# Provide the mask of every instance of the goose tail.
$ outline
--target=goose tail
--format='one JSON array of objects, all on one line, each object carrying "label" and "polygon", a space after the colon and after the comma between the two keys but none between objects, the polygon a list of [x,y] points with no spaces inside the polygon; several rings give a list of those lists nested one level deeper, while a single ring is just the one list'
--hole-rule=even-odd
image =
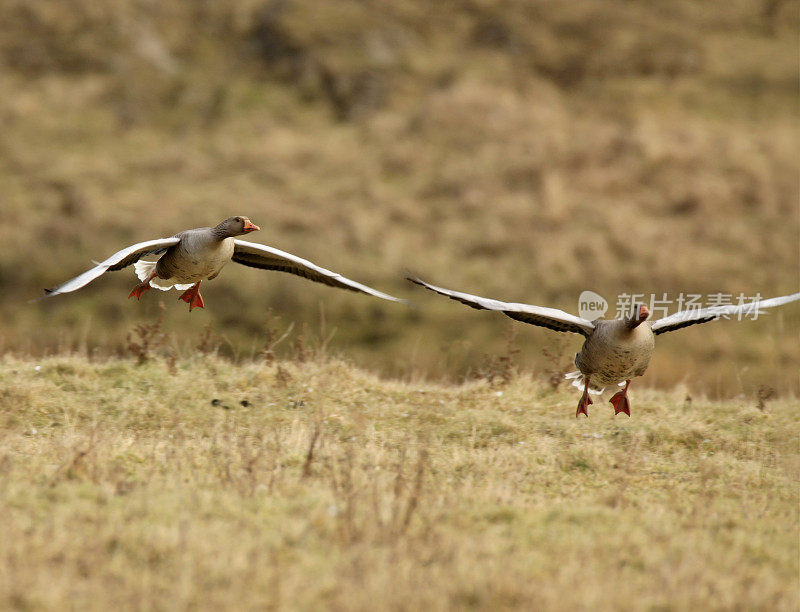
[{"label": "goose tail", "polygon": [[[584,374],[576,370],[565,375],[565,380],[572,380],[571,385],[582,391],[583,391],[585,383],[585,378]],[[604,388],[594,388],[590,380],[590,386],[588,390],[590,394],[599,395],[604,391]]]},{"label": "goose tail", "polygon": [[[163,291],[166,291],[173,288],[180,290],[186,290],[193,286],[192,284],[177,284],[174,279],[163,279],[156,276],[150,280],[150,286]],[[134,269],[138,278],[143,281],[151,275],[158,261],[148,261],[140,260],[134,263]]]}]

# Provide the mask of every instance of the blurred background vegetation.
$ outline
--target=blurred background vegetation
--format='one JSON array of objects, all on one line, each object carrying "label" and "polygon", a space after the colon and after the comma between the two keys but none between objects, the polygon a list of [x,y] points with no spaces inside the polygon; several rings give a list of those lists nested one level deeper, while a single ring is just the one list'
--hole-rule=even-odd
[{"label": "blurred background vegetation", "polygon": [[[258,353],[273,330],[295,325],[292,337],[275,350],[289,350],[299,333],[330,339],[329,347],[382,374],[459,378],[486,366],[486,356],[502,349],[511,322],[499,315],[479,313],[409,287],[402,277],[409,271],[440,285],[502,299],[556,306],[575,312],[580,291],[591,288],[613,302],[621,292],[777,295],[798,291],[800,276],[798,41],[800,11],[796,0],[584,0],[320,1],[306,0],[155,1],[149,0],[3,0],[0,7],[0,340],[1,350],[35,354],[74,347],[112,354],[124,350],[131,328],[159,316],[159,300],[166,303],[164,326],[176,343],[193,344],[205,328],[221,337],[223,351],[240,357]],[[231,265],[204,290],[207,307],[190,314],[174,293],[150,292],[138,303],[125,297],[136,280],[131,270],[108,275],[78,293],[31,305],[28,300],[128,244],[212,224],[232,214],[246,214],[263,229],[251,238],[292,252],[380,289],[415,301],[415,309],[313,285],[303,279]],[[753,323],[720,322],[663,336],[647,380],[658,387],[685,381],[689,389],[715,396],[754,393],[760,386],[791,394],[800,391],[799,308],[795,304]],[[566,369],[580,340],[516,324],[519,366],[536,371]]]}]

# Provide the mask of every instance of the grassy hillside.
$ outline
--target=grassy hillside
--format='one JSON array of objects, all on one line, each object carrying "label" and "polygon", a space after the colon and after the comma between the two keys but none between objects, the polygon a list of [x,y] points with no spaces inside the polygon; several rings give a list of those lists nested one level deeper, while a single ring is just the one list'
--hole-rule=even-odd
[{"label": "grassy hillside", "polygon": [[480,380],[457,386],[383,381],[342,361],[306,353],[306,360],[234,363],[214,357],[96,360],[71,355],[35,360],[6,357],[0,363],[0,510],[4,539],[0,552],[0,607],[16,609],[231,608],[387,610],[394,609],[798,609],[798,430],[795,402],[777,398],[758,406],[747,400],[714,402],[679,391],[632,390],[633,418],[613,418],[610,406],[596,405],[589,419],[574,419],[576,397],[527,376],[510,376],[507,382]]},{"label": "grassy hillside", "polygon": [[[465,291],[575,310],[579,292],[591,288],[613,302],[620,293],[780,295],[800,286],[800,235],[797,35],[799,8],[795,0],[757,2],[456,0],[442,3],[402,0],[392,3],[235,0],[227,3],[7,0],[0,10],[0,345],[37,354],[61,345],[120,350],[129,327],[158,315],[157,298],[150,293],[140,304],[125,300],[135,276],[123,271],[56,302],[29,306],[24,301],[130,243],[245,213],[264,229],[252,238],[299,254],[383,290],[415,298],[420,308],[411,310],[253,270],[229,268],[204,291],[208,307],[189,316],[182,304],[169,304],[165,325],[177,335],[212,325],[230,354],[247,354],[264,327],[268,307],[297,328],[319,325],[322,310],[332,345],[383,373],[454,377],[467,373],[503,344],[507,321],[413,292],[401,279],[406,271]],[[729,397],[766,385],[784,393],[800,393],[800,309],[796,306],[758,323],[710,325],[680,332],[660,343],[654,386],[687,383],[693,390]],[[536,371],[548,365],[542,349],[559,350],[565,364],[578,342],[557,345],[549,332],[527,329],[518,336],[524,364]]]}]

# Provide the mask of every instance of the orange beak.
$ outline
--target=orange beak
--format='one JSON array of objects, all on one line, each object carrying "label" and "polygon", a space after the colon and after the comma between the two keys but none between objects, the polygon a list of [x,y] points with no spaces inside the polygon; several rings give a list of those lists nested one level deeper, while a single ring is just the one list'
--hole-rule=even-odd
[{"label": "orange beak", "polygon": [[641,305],[639,312],[639,319],[643,321],[644,320],[645,320],[649,317],[650,313],[649,309],[645,305]]},{"label": "orange beak", "polygon": [[250,221],[246,219],[243,229],[244,232],[247,233],[260,230],[260,227],[254,224]]}]

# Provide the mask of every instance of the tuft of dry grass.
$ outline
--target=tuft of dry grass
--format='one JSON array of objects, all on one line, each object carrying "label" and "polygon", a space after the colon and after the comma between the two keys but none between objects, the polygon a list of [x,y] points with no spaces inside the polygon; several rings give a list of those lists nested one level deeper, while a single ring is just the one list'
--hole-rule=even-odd
[{"label": "tuft of dry grass", "polygon": [[4,528],[0,559],[0,608],[235,608],[387,610],[394,609],[798,609],[798,480],[800,469],[796,399],[773,398],[763,407],[756,396],[715,402],[698,395],[633,388],[633,418],[613,418],[610,406],[595,405],[589,420],[572,417],[576,396],[524,375],[514,375],[500,388],[484,378],[455,385],[386,381],[334,358],[230,362],[211,353],[180,357],[171,369],[164,358],[108,360],[65,355],[36,360],[4,356],[0,362],[0,516]]}]

